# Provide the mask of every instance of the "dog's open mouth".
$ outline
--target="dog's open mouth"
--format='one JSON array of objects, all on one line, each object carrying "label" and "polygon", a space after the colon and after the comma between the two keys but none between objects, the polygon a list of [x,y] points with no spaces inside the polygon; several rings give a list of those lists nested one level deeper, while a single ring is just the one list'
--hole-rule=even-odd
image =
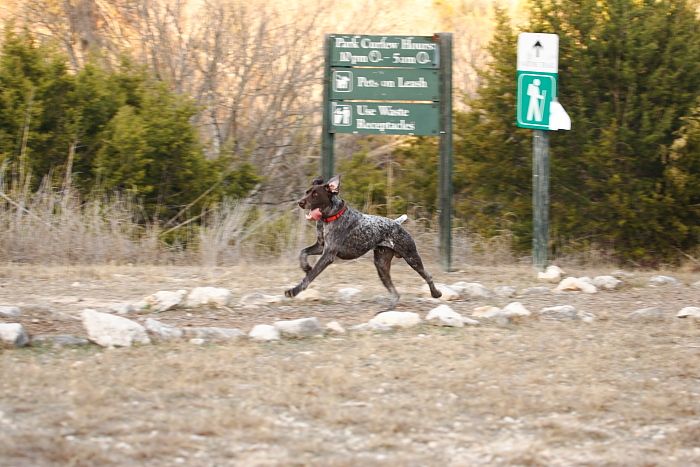
[{"label": "dog's open mouth", "polygon": [[316,221],[320,220],[322,216],[320,208],[316,208],[314,209],[309,211],[305,216],[307,220],[312,220]]}]

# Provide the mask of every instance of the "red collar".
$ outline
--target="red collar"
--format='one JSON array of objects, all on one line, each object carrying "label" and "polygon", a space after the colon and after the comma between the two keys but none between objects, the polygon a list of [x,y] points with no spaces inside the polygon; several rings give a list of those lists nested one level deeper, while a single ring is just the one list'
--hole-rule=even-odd
[{"label": "red collar", "polygon": [[327,223],[333,222],[342,216],[346,210],[348,206],[344,206],[341,210],[334,215],[327,217],[322,218],[323,221]]}]

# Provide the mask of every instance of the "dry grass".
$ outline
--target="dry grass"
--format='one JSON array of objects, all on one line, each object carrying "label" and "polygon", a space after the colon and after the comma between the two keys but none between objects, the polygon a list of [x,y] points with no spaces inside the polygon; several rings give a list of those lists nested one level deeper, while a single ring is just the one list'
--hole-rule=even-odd
[{"label": "dry grass", "polygon": [[[518,298],[531,310],[565,301],[599,317],[592,323],[530,320],[506,327],[485,323],[478,328],[452,329],[423,326],[401,332],[376,335],[359,334],[266,344],[243,342],[221,345],[165,344],[107,351],[94,347],[56,350],[44,347],[0,351],[0,452],[5,466],[70,465],[494,465],[697,465],[700,461],[700,326],[688,320],[640,322],[623,319],[627,311],[644,306],[675,308],[700,303],[700,291],[690,287],[652,289],[644,286],[646,275],[640,275],[621,291],[601,294]],[[0,303],[17,303],[17,297],[38,297],[35,305],[54,295],[80,294],[83,301],[152,291],[207,284],[231,287],[239,295],[247,290],[278,291],[299,275],[294,264],[267,264],[264,271],[246,266],[213,269],[137,267],[5,268],[0,273],[7,287],[0,292]],[[173,324],[235,326],[247,331],[254,324],[301,316],[316,316],[325,322],[336,318],[346,325],[367,320],[378,307],[373,302],[337,303],[331,293],[324,303],[287,302],[269,308],[164,312],[154,317]],[[520,267],[472,267],[458,273],[445,274],[430,266],[439,281],[480,280],[489,287],[500,284],[533,285],[531,271]],[[322,287],[331,291],[348,284],[363,287],[368,298],[382,291],[369,259],[331,266]],[[433,306],[414,295],[421,282],[414,273],[396,262],[395,281],[403,293],[402,308],[423,314]],[[27,328],[38,329],[43,315],[28,305]],[[452,307],[463,313],[489,301],[453,302]],[[83,305],[51,305],[69,314]],[[687,283],[695,278],[691,274],[679,276]]]},{"label": "dry grass", "polygon": [[[686,346],[698,337],[697,329],[676,327],[665,339],[649,329],[618,329],[609,323],[598,329],[581,330],[557,324],[542,323],[513,330],[486,328],[469,331],[433,329],[379,336],[361,336],[261,345],[247,343],[228,346],[167,345],[103,352],[95,349],[45,353],[34,350],[2,355],[2,373],[10,376],[2,382],[4,423],[0,444],[10,465],[51,465],[128,464],[172,465],[182,459],[186,465],[256,464],[355,465],[359,463],[433,465],[573,464],[688,465],[700,461],[699,424],[697,351]],[[583,333],[603,334],[601,338],[584,337]]]},{"label": "dry grass", "polygon": [[[81,199],[75,190],[56,190],[44,185],[33,193],[6,183],[0,167],[0,261],[12,263],[50,265],[136,264],[141,265],[166,264],[198,264],[204,267],[239,264],[246,261],[293,258],[300,248],[313,242],[316,230],[304,217],[301,211],[291,204],[288,210],[253,207],[240,202],[227,200],[194,217],[157,221],[149,220],[140,204],[127,196],[117,195]],[[470,264],[497,265],[517,263],[511,249],[512,240],[508,233],[489,239],[481,238],[462,229],[455,229],[453,236],[453,255],[455,269]],[[430,225],[437,225],[436,220],[412,219],[405,226],[414,236],[421,251],[438,252],[438,237]]]}]

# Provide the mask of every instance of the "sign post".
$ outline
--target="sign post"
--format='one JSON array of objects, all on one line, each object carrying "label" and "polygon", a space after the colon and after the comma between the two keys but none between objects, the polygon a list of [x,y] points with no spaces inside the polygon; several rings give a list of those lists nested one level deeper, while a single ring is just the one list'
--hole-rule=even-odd
[{"label": "sign post", "polygon": [[547,254],[549,223],[549,130],[569,130],[572,122],[558,101],[558,55],[559,39],[556,34],[532,33],[521,33],[518,38],[517,59],[517,90],[516,123],[518,127],[533,129],[533,252],[532,256],[534,268],[543,271],[547,262]]},{"label": "sign post", "polygon": [[328,34],[325,39],[325,61],[323,87],[324,104],[322,114],[321,174],[324,180],[328,180],[334,176],[334,134],[331,130],[331,109],[328,103],[328,96],[330,95],[331,83],[331,69],[328,65],[331,59],[332,41],[332,37]]},{"label": "sign post", "polygon": [[440,210],[440,255],[444,270],[451,270],[452,162],[452,87],[451,83],[452,33],[441,33],[430,36],[388,36],[331,34],[326,36],[324,83],[322,154],[322,176],[327,179],[333,176],[334,158],[334,137],[335,133],[440,136],[439,190]]}]

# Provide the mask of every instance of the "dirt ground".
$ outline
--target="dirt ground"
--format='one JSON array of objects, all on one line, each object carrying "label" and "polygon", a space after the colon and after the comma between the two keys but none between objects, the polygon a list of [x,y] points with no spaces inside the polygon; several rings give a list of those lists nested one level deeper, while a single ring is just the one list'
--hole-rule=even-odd
[{"label": "dirt ground", "polygon": [[[0,349],[0,466],[105,465],[204,466],[249,465],[556,465],[700,465],[700,322],[674,317],[683,306],[700,306],[699,273],[666,271],[683,283],[677,286],[649,287],[648,278],[660,272],[629,272],[620,290],[587,294],[538,294],[449,302],[454,310],[468,316],[479,305],[501,306],[517,300],[534,312],[546,306],[570,304],[597,317],[592,323],[529,318],[511,325],[483,320],[478,327],[442,328],[426,325],[390,333],[352,333],[321,338],[263,343],[242,341],[196,345],[186,341],[108,350],[93,345],[61,348],[39,345],[18,349]],[[333,265],[312,285],[323,294],[320,302],[286,300],[250,309],[236,305],[238,298],[251,291],[279,295],[303,276],[292,261],[208,270],[194,267],[62,267],[8,266],[0,268],[0,305],[20,306],[23,314],[17,318],[0,318],[0,322],[20,322],[32,336],[67,334],[86,337],[78,316],[83,308],[102,309],[112,303],[136,302],[159,290],[191,289],[197,286],[223,286],[235,292],[234,304],[226,308],[179,310],[128,316],[142,323],[148,316],[176,326],[236,327],[247,333],[255,324],[271,324],[277,320],[316,316],[323,324],[335,319],[346,327],[367,321],[386,304],[387,297],[369,258]],[[471,267],[447,274],[432,264],[430,268],[437,282],[478,281],[489,288],[508,284],[520,290],[540,285],[529,267]],[[439,302],[420,294],[421,278],[397,260],[392,273],[402,298],[398,309],[424,315]],[[645,307],[660,307],[668,318],[648,321],[629,320],[628,313]],[[358,287],[364,292],[351,303],[338,299],[340,287]],[[574,276],[609,274],[611,269],[576,270],[561,266]]]}]

